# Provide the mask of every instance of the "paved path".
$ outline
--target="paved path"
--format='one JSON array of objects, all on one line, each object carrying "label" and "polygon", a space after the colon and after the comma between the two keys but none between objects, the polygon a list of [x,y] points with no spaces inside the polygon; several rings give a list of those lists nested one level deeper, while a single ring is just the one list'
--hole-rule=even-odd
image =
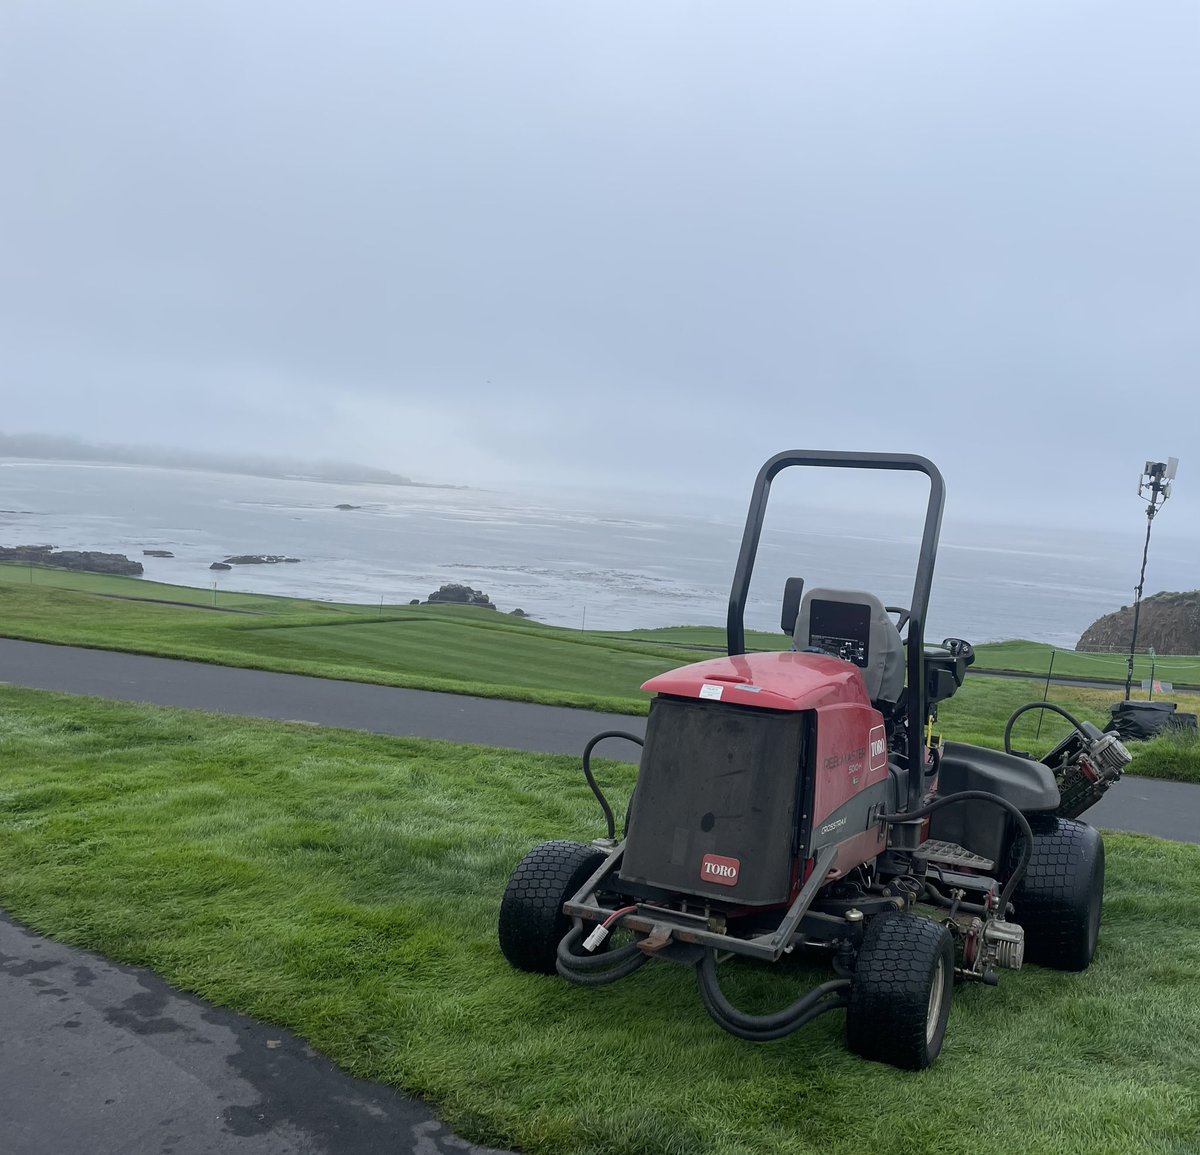
[{"label": "paved path", "polygon": [[172,990],[156,975],[42,939],[0,915],[0,1149],[7,1155],[261,1155],[495,1155],[455,1137],[425,1106],[386,1088],[347,1076],[292,1033],[219,1009]]},{"label": "paved path", "polygon": [[[226,714],[301,721],[386,734],[439,739],[577,756],[590,736],[609,728],[644,734],[644,718],[282,674],[104,651],[0,639],[0,682],[161,705],[198,708]],[[1145,833],[1180,841],[1200,842],[1200,786],[1129,777],[1088,813],[1088,820],[1106,828]],[[613,741],[598,748],[600,756],[636,760],[639,752],[632,744]]]},{"label": "paved path", "polygon": [[[530,751],[578,755],[589,737],[606,728],[628,728],[629,718],[579,710],[267,672],[116,652],[0,639],[0,683],[136,702],[200,709],[235,715],[295,721],[402,736],[442,739]],[[617,751],[604,748],[599,754],[617,758]],[[644,718],[636,718],[639,734],[644,730]]]},{"label": "paved path", "polygon": [[[223,1152],[250,1155],[371,1155],[387,1151],[427,1155],[481,1151],[454,1137],[421,1106],[388,1089],[350,1079],[291,1035],[175,993],[151,973],[122,966],[42,940],[0,917],[0,1125],[4,1155],[58,1155],[69,1150],[101,1155],[143,1151],[177,1155]],[[407,690],[101,651],[0,639],[0,683],[241,715],[578,756],[588,738],[605,728],[644,733],[644,718]],[[1087,815],[1096,825],[1200,843],[1200,786],[1128,777]],[[598,751],[608,757],[637,759],[637,748],[614,741]]]}]

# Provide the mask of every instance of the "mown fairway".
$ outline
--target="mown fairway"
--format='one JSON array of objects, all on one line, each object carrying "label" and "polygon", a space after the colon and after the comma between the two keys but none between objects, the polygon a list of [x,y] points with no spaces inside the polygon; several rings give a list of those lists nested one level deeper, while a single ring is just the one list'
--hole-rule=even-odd
[{"label": "mown fairway", "polygon": [[[124,961],[149,965],[175,985],[298,1031],[346,1069],[428,1096],[454,1125],[475,1140],[537,1152],[639,1153],[980,1152],[1080,1153],[1195,1152],[1200,1127],[1200,849],[1134,836],[1109,836],[1108,900],[1097,962],[1084,976],[1030,969],[1004,974],[1000,988],[967,987],[958,991],[945,1050],[936,1068],[916,1076],[860,1061],[843,1050],[841,1011],[779,1043],[755,1046],[724,1035],[704,1014],[690,973],[667,965],[648,967],[622,985],[593,992],[510,970],[495,945],[496,909],[510,869],[532,844],[553,837],[589,838],[601,831],[600,814],[572,760],[222,718],[0,689],[0,905],[38,930]],[[781,1005],[824,972],[730,964],[728,986],[751,1009]],[[606,763],[601,769],[620,805],[631,785],[633,768]]]},{"label": "mown fairway", "polygon": [[[217,609],[205,603],[206,592],[129,580],[37,570],[31,586],[26,567],[0,566],[0,633],[11,637],[123,650],[223,664],[492,697],[594,708],[617,713],[644,713],[648,705],[640,684],[659,672],[720,653],[722,631],[696,627],[612,634],[565,630],[481,609],[419,606],[384,607],[352,606],[255,595],[219,595]],[[1018,705],[1043,696],[1044,684],[968,676],[965,686],[942,709],[940,728],[946,737],[999,746],[1007,718]],[[1194,742],[1161,740],[1138,746],[1134,773],[1200,781],[1200,748]],[[1055,686],[1050,699],[1103,727],[1121,691]],[[1048,715],[1038,737],[1036,716],[1021,721],[1014,735],[1018,748],[1044,751],[1064,732],[1062,723]],[[782,635],[752,634],[748,640],[753,648],[783,647]],[[37,584],[63,581],[71,588]],[[226,596],[238,600],[222,610]]]}]

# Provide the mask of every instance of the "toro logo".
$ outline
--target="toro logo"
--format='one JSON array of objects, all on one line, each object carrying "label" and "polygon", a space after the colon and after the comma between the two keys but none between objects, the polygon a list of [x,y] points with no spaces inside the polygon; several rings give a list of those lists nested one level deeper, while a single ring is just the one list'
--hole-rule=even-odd
[{"label": "toro logo", "polygon": [[700,876],[702,881],[731,887],[736,885],[740,874],[740,863],[738,859],[716,855],[708,854],[702,860]]},{"label": "toro logo", "polygon": [[874,771],[886,768],[887,764],[887,751],[886,732],[882,725],[871,729],[869,736],[869,771]]}]

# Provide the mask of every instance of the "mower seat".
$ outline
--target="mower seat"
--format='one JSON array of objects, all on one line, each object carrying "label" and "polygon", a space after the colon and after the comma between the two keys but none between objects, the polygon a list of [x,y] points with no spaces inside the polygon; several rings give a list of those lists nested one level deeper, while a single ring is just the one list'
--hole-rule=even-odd
[{"label": "mower seat", "polygon": [[814,650],[847,660],[861,668],[869,698],[893,711],[903,694],[905,678],[905,648],[899,630],[879,598],[866,592],[817,588],[807,591],[803,597],[793,636],[793,650]]}]

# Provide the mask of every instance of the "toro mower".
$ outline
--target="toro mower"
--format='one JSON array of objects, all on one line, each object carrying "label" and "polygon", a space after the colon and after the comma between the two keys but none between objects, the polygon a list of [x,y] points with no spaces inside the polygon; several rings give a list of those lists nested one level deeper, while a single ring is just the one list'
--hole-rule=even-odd
[{"label": "toro mower", "polygon": [[[730,597],[726,656],[665,672],[642,687],[653,694],[636,785],[619,841],[614,816],[590,769],[591,750],[603,738],[637,736],[608,731],[593,738],[584,751],[584,772],[605,813],[609,835],[588,845],[556,840],[537,847],[516,867],[501,903],[500,948],[513,966],[591,987],[618,981],[655,958],[695,968],[703,1007],[719,1025],[742,1040],[778,1040],[829,1009],[845,1008],[848,1047],[864,1057],[912,1070],[928,1067],[942,1048],[955,980],[996,984],[999,971],[1031,962],[1071,972],[1088,968],[1096,947],[1103,898],[1104,850],[1099,831],[1075,819],[1117,780],[1131,758],[1116,736],[1070,718],[1074,731],[1043,760],[939,739],[935,733],[938,705],[957,691],[975,654],[961,638],[927,646],[924,634],[944,501],[944,481],[932,462],[914,455],[789,451],[767,460],[755,482]],[[794,640],[788,652],[745,653],[744,611],[772,480],[792,466],[914,471],[927,475],[930,488],[911,606],[890,608],[869,592],[785,585],[781,625]],[[719,969],[737,956],[773,963],[797,953],[825,957],[835,976],[773,1014],[748,1014],[722,991]]]}]

